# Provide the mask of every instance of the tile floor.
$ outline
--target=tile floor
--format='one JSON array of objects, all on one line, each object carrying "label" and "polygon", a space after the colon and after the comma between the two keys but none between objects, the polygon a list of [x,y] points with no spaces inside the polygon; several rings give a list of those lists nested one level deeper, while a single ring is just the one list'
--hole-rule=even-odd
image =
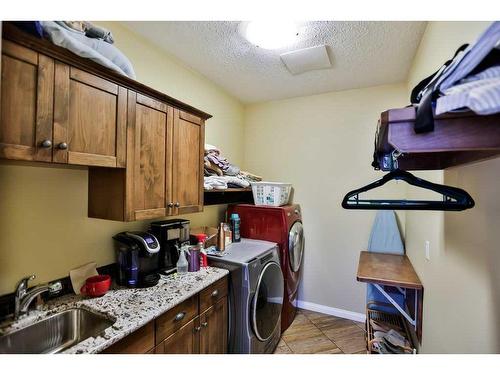
[{"label": "tile floor", "polygon": [[364,324],[345,319],[306,310],[299,310],[293,323],[283,334],[281,339],[275,351],[275,354],[366,354],[366,346]]}]

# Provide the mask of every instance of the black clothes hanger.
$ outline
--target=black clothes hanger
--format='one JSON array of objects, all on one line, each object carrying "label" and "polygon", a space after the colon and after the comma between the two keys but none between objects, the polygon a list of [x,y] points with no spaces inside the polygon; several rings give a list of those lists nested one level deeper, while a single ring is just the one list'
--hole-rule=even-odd
[{"label": "black clothes hanger", "polygon": [[[342,207],[346,209],[407,210],[426,210],[449,211],[460,211],[474,207],[475,204],[473,198],[464,190],[455,187],[433,183],[419,178],[406,171],[397,169],[388,173],[382,178],[361,188],[349,192],[345,196],[342,202]],[[443,196],[441,201],[415,200],[411,200],[359,199],[359,194],[379,187],[392,180],[402,180],[411,185],[419,187],[439,193]]]}]

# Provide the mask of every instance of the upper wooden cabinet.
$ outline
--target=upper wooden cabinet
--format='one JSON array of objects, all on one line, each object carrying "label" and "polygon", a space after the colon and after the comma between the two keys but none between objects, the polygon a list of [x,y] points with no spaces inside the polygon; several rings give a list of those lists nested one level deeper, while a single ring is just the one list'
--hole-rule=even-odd
[{"label": "upper wooden cabinet", "polygon": [[53,162],[108,167],[125,167],[126,147],[127,90],[113,83],[57,61],[55,67],[54,128],[54,141]]},{"label": "upper wooden cabinet", "polygon": [[0,158],[7,159],[38,161],[89,166],[89,217],[123,221],[143,220],[203,211],[203,163],[205,120],[212,116],[86,59],[81,58],[62,48],[19,31],[7,22],[3,31],[1,95]]},{"label": "upper wooden cabinet", "polygon": [[102,168],[89,168],[89,216],[99,218],[124,221],[142,220],[203,211],[203,163],[204,141],[204,119],[169,106],[162,102],[129,90],[128,95],[127,153],[126,170],[113,172]]},{"label": "upper wooden cabinet", "polygon": [[175,214],[182,214],[202,211],[203,205],[203,181],[204,171],[203,167],[204,149],[204,121],[200,118],[178,109],[174,110],[173,143],[173,191]]},{"label": "upper wooden cabinet", "polygon": [[129,96],[129,130],[131,138],[129,144],[128,163],[130,167],[127,173],[127,193],[130,197],[131,206],[125,209],[130,212],[126,215],[132,220],[138,220],[166,216],[171,213],[168,205],[171,201],[172,189],[172,158],[172,115],[173,109],[164,103],[130,91]]},{"label": "upper wooden cabinet", "polygon": [[2,45],[1,84],[1,98],[0,147],[0,157],[6,159],[37,161],[52,161],[52,131],[54,64],[53,60],[36,52],[5,40]]},{"label": "upper wooden cabinet", "polygon": [[52,162],[67,164],[110,167],[125,167],[126,148],[127,90],[113,83],[67,65],[5,40],[2,47],[2,62],[0,144],[0,157],[7,159]]}]

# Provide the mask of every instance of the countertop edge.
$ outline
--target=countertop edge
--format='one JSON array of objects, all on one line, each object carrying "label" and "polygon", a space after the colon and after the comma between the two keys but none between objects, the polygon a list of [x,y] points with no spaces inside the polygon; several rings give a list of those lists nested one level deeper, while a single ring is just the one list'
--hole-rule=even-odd
[{"label": "countertop edge", "polygon": [[32,311],[28,316],[2,330],[6,334],[20,330],[38,321],[44,320],[53,315],[72,308],[81,308],[116,319],[114,323],[99,334],[88,338],[60,352],[62,354],[94,354],[99,353],[152,321],[191,297],[229,274],[229,270],[213,267],[208,267],[198,272],[164,277],[157,286],[143,289],[119,289],[108,292],[105,296],[92,299],[74,295],[63,296],[50,302],[41,310]]}]

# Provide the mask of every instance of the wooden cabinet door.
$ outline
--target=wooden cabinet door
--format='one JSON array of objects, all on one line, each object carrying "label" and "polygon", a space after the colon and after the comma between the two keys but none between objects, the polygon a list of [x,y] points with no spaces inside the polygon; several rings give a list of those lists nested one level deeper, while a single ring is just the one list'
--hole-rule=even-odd
[{"label": "wooden cabinet door", "polygon": [[203,171],[204,143],[204,121],[198,117],[178,109],[174,109],[173,148],[173,189],[174,205],[176,209],[174,214],[183,214],[195,212],[199,212],[203,210]]},{"label": "wooden cabinet door", "polygon": [[200,354],[220,354],[227,353],[228,316],[227,297],[221,299],[202,314],[200,316],[201,327],[200,338]]},{"label": "wooden cabinet door", "polygon": [[111,82],[94,75],[56,61],[55,69],[54,112],[54,141],[53,162],[103,167],[125,167],[126,155],[126,127],[127,105],[127,90]]},{"label": "wooden cabinet door", "polygon": [[199,324],[201,320],[197,317],[182,327],[166,339],[160,344],[156,346],[155,354],[199,354],[200,328]]},{"label": "wooden cabinet door", "polygon": [[0,157],[7,159],[38,161],[45,161],[50,162],[52,158],[52,132],[53,98],[54,60],[11,42],[3,39],[2,50],[1,77],[1,98],[0,147]]},{"label": "wooden cabinet door", "polygon": [[127,186],[129,190],[127,195],[130,197],[129,220],[141,220],[166,216],[171,212],[167,202],[171,202],[171,162],[171,151],[172,121],[173,111],[166,104],[133,92],[129,92],[128,132],[134,135],[127,146]]}]

